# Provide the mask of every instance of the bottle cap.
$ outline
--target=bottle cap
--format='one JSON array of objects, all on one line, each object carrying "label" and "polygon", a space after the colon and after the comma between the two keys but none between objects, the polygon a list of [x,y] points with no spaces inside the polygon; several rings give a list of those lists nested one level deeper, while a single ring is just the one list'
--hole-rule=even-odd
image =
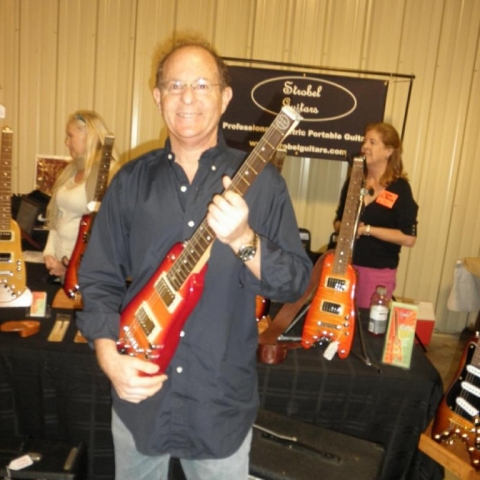
[{"label": "bottle cap", "polygon": [[385,286],[381,285],[380,285],[376,287],[376,292],[381,295],[386,295],[387,293],[387,288]]}]

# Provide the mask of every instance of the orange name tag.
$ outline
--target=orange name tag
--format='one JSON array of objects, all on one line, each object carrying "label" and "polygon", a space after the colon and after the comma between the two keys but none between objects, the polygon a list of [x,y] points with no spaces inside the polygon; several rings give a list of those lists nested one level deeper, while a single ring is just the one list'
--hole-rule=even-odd
[{"label": "orange name tag", "polygon": [[376,202],[388,208],[392,208],[394,204],[398,197],[398,195],[388,191],[384,190],[378,196],[376,200]]}]

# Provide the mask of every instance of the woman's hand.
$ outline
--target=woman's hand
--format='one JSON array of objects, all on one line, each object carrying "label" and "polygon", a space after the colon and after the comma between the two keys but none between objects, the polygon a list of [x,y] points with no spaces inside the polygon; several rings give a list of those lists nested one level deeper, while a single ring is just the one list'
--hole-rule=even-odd
[{"label": "woman's hand", "polygon": [[61,277],[65,275],[66,269],[65,265],[60,261],[55,258],[54,256],[50,255],[46,255],[44,258],[45,266],[48,271],[50,275],[58,276]]}]

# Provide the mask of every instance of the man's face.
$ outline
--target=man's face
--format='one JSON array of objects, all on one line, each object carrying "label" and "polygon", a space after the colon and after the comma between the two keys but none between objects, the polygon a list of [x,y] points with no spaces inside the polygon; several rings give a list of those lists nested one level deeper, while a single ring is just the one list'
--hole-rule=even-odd
[{"label": "man's face", "polygon": [[[180,146],[205,150],[216,145],[218,124],[221,116],[225,110],[232,96],[232,90],[228,87],[222,90],[217,66],[211,54],[201,47],[183,47],[172,54],[165,64],[163,70],[163,87],[153,89],[154,97],[168,129],[173,149]],[[203,91],[195,90],[190,84],[205,83],[209,88]],[[167,86],[187,84],[184,88],[169,89]]]}]

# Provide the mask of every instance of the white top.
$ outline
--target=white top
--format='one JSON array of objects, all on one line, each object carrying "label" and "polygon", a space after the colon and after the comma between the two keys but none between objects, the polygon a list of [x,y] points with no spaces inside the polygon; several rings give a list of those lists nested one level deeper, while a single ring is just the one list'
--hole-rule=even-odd
[{"label": "white top", "polygon": [[59,212],[59,218],[56,228],[50,230],[43,255],[53,255],[57,260],[61,261],[64,256],[70,258],[78,236],[79,226],[81,218],[87,211],[87,199],[85,182],[79,184],[75,184],[73,178],[59,188],[57,195],[57,204]]}]

